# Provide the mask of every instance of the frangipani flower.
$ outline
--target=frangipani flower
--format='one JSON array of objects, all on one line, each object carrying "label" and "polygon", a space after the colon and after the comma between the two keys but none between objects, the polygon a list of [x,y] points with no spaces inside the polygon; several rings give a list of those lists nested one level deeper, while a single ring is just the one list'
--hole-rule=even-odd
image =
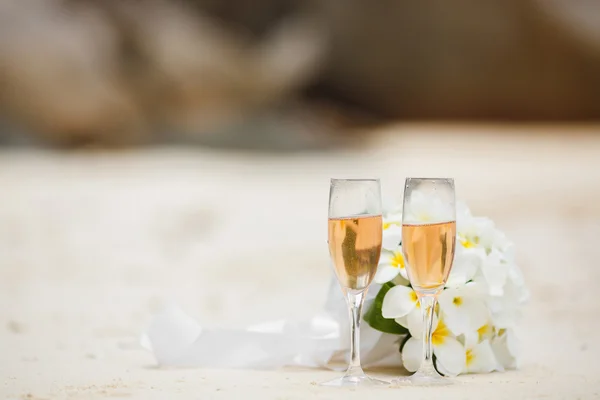
[{"label": "frangipani flower", "polygon": [[405,262],[401,246],[399,246],[393,251],[382,249],[377,271],[373,282],[382,284],[391,281],[399,275],[404,279],[404,282],[408,283],[408,279]]},{"label": "frangipani flower", "polygon": [[382,247],[380,259],[377,272],[374,278],[374,282],[381,284],[391,281],[399,275],[403,278],[402,284],[408,284],[408,280],[403,252],[400,244],[402,239],[402,219],[401,214],[391,214],[384,217]]},{"label": "frangipani flower", "polygon": [[467,216],[469,217],[457,219],[457,241],[465,248],[470,249],[468,248],[482,247],[489,251],[493,246],[494,238],[496,237],[494,223],[490,219],[483,217],[477,217]]},{"label": "frangipani flower", "polygon": [[460,287],[454,288],[448,288],[441,293],[438,298],[440,309],[444,316],[447,326],[452,332],[456,336],[476,331],[486,323],[490,319],[490,314],[483,297],[479,291],[476,283],[470,283]]},{"label": "frangipani flower", "polygon": [[497,370],[498,364],[491,346],[489,340],[485,340],[466,349],[466,359],[464,373],[488,373]]},{"label": "frangipani flower", "polygon": [[499,241],[502,237],[499,236],[494,223],[491,219],[484,217],[474,217],[471,212],[465,204],[459,202],[457,205],[457,241],[465,248],[469,248],[482,247],[487,249],[492,248],[497,238]]},{"label": "frangipani flower", "polygon": [[[452,376],[456,376],[465,370],[466,362],[466,352],[464,346],[459,342],[446,325],[443,319],[434,318],[432,341],[433,352],[437,360],[437,366],[445,375]],[[407,340],[402,350],[402,359],[404,367],[411,372],[416,371],[419,367],[422,360],[423,344],[421,337],[421,332],[415,332],[411,330],[412,337]]]},{"label": "frangipani flower", "polygon": [[[488,340],[469,347],[465,347],[465,363],[463,371],[460,373],[488,373],[497,370],[504,370],[498,363]],[[446,376],[450,376],[457,375],[445,369],[444,365],[438,362],[436,366],[440,373]]]}]

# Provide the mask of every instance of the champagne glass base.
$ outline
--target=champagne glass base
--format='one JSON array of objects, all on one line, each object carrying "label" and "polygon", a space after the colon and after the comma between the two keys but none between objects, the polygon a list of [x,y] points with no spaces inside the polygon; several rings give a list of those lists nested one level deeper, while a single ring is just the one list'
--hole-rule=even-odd
[{"label": "champagne glass base", "polygon": [[391,384],[388,382],[369,377],[366,375],[349,375],[343,377],[328,381],[320,383],[319,386],[340,387],[371,387],[384,386],[388,386]]},{"label": "champagne glass base", "polygon": [[449,386],[454,384],[454,381],[451,379],[443,377],[440,375],[433,375],[425,374],[420,372],[416,372],[416,373],[410,376],[399,378],[391,382],[393,386]]}]

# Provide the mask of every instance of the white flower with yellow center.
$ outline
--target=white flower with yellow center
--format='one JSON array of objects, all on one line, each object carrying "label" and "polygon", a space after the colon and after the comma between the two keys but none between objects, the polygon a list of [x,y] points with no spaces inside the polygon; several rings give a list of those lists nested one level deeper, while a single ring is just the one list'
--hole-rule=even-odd
[{"label": "white flower with yellow center", "polygon": [[487,373],[495,370],[502,371],[504,368],[497,360],[491,345],[491,340],[495,337],[496,331],[491,321],[488,321],[477,330],[463,335],[463,339],[466,351],[466,364],[464,373]]},{"label": "white flower with yellow center", "polygon": [[391,251],[390,250],[382,249],[377,271],[373,281],[376,283],[382,284],[392,280],[399,276],[402,278],[401,284],[404,285],[408,284],[408,278],[406,270],[406,266],[401,246],[398,246],[395,250]]},{"label": "white flower with yellow center", "polygon": [[495,227],[493,221],[488,218],[482,217],[474,217],[466,205],[459,202],[456,207],[457,211],[457,242],[467,249],[480,247],[487,248],[491,248],[496,237]]},{"label": "white flower with yellow center", "polygon": [[383,237],[381,254],[378,266],[377,272],[374,278],[375,283],[383,284],[392,280],[399,276],[402,278],[399,283],[403,285],[408,284],[408,280],[405,261],[401,246],[402,232],[402,218],[401,214],[389,214],[384,218],[383,229]]},{"label": "white flower with yellow center", "polygon": [[457,241],[466,249],[480,247],[490,249],[493,245],[495,234],[494,223],[490,219],[483,217],[467,217],[457,219]]},{"label": "white flower with yellow center", "polygon": [[441,293],[438,298],[440,309],[443,314],[447,325],[454,335],[466,334],[476,331],[486,323],[490,319],[490,314],[485,302],[483,294],[476,283],[469,283],[455,288],[448,288]]},{"label": "white flower with yellow center", "polygon": [[[465,365],[463,371],[460,372],[464,374],[471,373],[489,373],[496,370],[502,371],[504,369],[498,364],[489,341],[485,339],[485,341],[465,348]],[[437,368],[440,373],[447,376],[452,374],[451,372],[446,370],[442,363],[438,363]]]},{"label": "white flower with yellow center", "polygon": [[469,373],[488,373],[497,369],[498,364],[491,346],[489,340],[483,340],[483,341],[466,349],[466,357],[465,370],[462,372]]},{"label": "white flower with yellow center", "polygon": [[[466,360],[466,352],[464,347],[452,333],[445,323],[444,319],[439,319],[434,317],[432,340],[432,347],[438,369],[448,376],[455,376],[461,373],[465,370]],[[402,350],[402,361],[404,366],[408,371],[413,372],[417,370],[421,364],[423,348],[422,333],[422,324],[415,326],[411,326],[410,332],[412,337],[407,340]]]}]

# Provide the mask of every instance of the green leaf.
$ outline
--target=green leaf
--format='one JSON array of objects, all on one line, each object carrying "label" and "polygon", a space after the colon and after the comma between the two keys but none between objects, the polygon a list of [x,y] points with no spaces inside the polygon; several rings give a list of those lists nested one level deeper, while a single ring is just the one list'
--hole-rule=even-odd
[{"label": "green leaf", "polygon": [[388,282],[381,286],[381,288],[368,311],[364,314],[364,320],[373,328],[381,332],[400,335],[408,333],[408,330],[402,326],[396,323],[394,319],[387,319],[382,316],[382,306],[385,295],[395,284]]}]

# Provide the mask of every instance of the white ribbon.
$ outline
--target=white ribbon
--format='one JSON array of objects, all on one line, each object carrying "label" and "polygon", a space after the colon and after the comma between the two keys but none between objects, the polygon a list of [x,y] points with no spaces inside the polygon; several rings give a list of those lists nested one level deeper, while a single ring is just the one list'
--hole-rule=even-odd
[{"label": "white ribbon", "polygon": [[[307,321],[297,322],[281,319],[250,326],[244,329],[206,329],[175,305],[171,305],[155,316],[141,339],[142,346],[153,353],[159,365],[185,367],[238,368],[268,369],[289,366],[318,367],[329,367],[332,362],[349,360],[349,324],[347,307],[337,281],[333,280],[324,310]],[[361,323],[361,354],[364,366],[384,365],[389,366],[400,365],[401,361],[398,349],[399,336],[384,334],[371,328],[367,323]],[[368,294],[364,310],[367,310],[379,289],[379,285],[373,285]]]}]

